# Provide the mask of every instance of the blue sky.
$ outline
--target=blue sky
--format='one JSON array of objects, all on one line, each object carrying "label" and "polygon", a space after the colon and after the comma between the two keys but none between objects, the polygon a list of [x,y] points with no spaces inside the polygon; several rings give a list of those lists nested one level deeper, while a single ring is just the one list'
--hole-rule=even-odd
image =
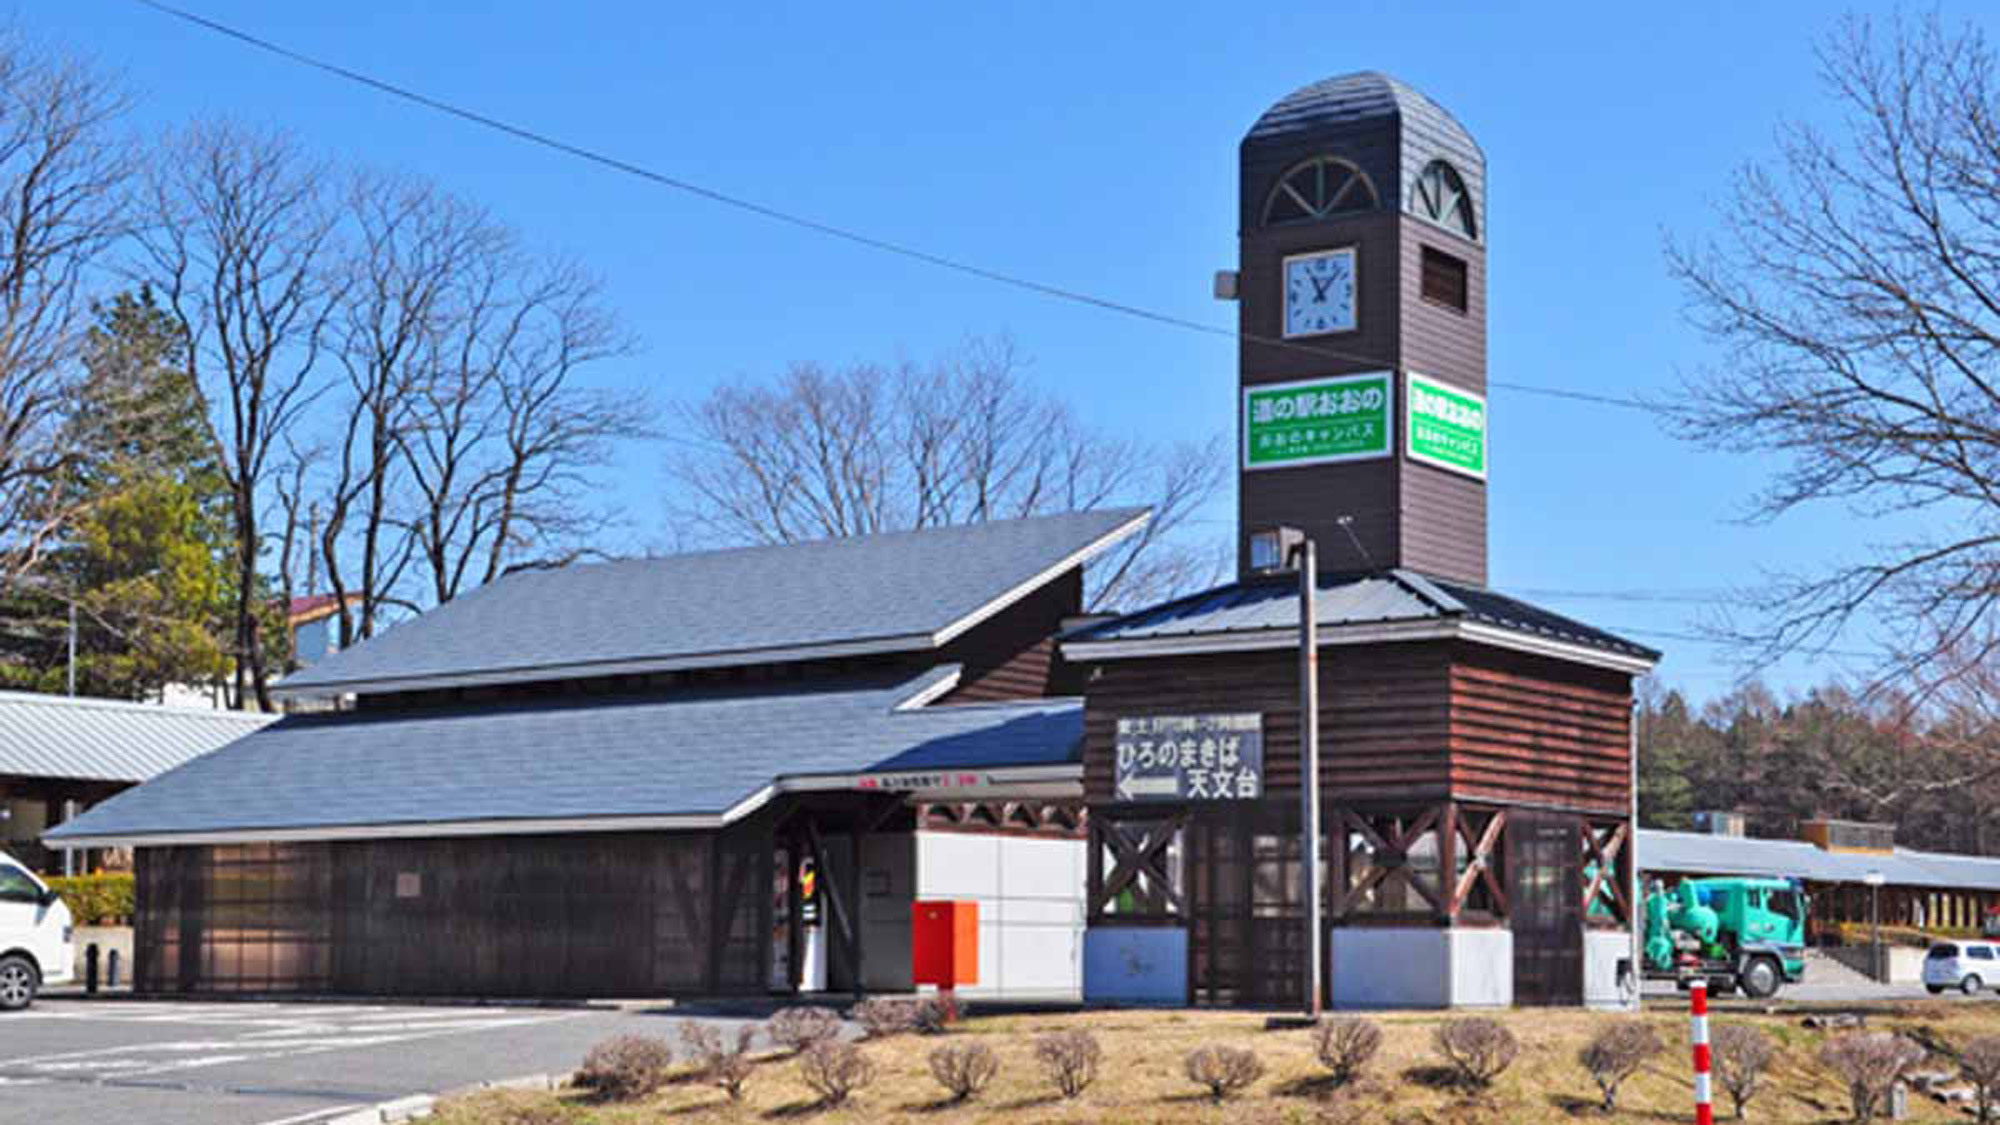
[{"label": "blue sky", "polygon": [[[629,1],[293,4],[181,0],[190,9],[305,51],[719,190],[1002,270],[1227,328],[1234,310],[1209,297],[1210,274],[1234,264],[1235,145],[1264,107],[1298,86],[1348,70],[1383,69],[1427,91],[1467,124],[1489,156],[1490,377],[1619,395],[1667,391],[1707,356],[1663,267],[1663,237],[1704,233],[1734,166],[1769,153],[1778,122],[1827,116],[1812,47],[1836,17],[1823,3],[1649,5],[1639,20],[1624,5],[1467,3],[691,5]],[[72,0],[18,9],[17,23],[120,72],[140,94],[139,125],[151,129],[210,114],[284,126],[336,158],[420,172],[491,207],[542,246],[573,254],[607,277],[610,299],[645,347],[599,377],[649,386],[663,398],[694,397],[716,380],[769,373],[794,360],[842,361],[933,354],[970,333],[1009,332],[1036,361],[1032,371],[1102,425],[1169,439],[1227,433],[1233,423],[1234,351],[1230,342],[1052,301],[807,234],[498,137],[272,58],[120,0]],[[1495,390],[1491,400],[1493,584],[1667,649],[1663,678],[1703,695],[1726,689],[1735,673],[1725,651],[1659,634],[1693,633],[1708,592],[1756,585],[1763,570],[1811,568],[1868,543],[1871,530],[1832,508],[1756,528],[1735,521],[1771,462],[1706,453],[1669,438],[1643,413]],[[619,475],[635,520],[657,521],[660,451],[637,452]],[[1824,659],[1796,661],[1769,674],[1780,686],[1803,686],[1834,670]],[[1224,494],[1203,526],[1224,537],[1232,526],[1233,494]],[[1947,17],[1988,19],[1971,4],[1944,5]]]}]

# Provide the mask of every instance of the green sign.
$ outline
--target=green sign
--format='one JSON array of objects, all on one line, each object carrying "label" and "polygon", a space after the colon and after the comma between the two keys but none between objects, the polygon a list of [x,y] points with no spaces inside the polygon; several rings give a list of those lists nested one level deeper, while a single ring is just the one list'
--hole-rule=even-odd
[{"label": "green sign", "polygon": [[1244,468],[1252,470],[1385,457],[1393,450],[1393,374],[1387,371],[1244,388]]},{"label": "green sign", "polygon": [[1409,457],[1413,460],[1485,479],[1487,472],[1487,407],[1483,397],[1413,373],[1408,376]]}]

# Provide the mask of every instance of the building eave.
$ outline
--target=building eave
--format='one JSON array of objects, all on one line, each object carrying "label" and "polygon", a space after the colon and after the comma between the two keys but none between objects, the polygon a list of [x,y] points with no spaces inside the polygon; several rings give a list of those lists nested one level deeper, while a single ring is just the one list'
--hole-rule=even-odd
[{"label": "building eave", "polygon": [[[1440,640],[1459,640],[1536,654],[1636,675],[1649,671],[1657,662],[1649,658],[1474,621],[1454,620],[1426,620],[1319,626],[1318,634],[1321,647]],[[1295,627],[1213,632],[1111,640],[1073,640],[1062,644],[1065,659],[1088,662],[1128,659],[1297,649],[1300,634]]]}]

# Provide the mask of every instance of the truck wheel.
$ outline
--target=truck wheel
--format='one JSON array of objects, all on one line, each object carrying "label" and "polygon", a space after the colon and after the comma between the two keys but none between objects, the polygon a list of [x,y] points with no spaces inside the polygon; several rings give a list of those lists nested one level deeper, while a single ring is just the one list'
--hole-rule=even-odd
[{"label": "truck wheel", "polygon": [[1764,999],[1776,994],[1782,982],[1782,973],[1776,962],[1770,957],[1761,956],[1751,958],[1744,966],[1739,975],[1740,987],[1746,996],[1753,999]]},{"label": "truck wheel", "polygon": [[1967,976],[1960,981],[1960,989],[1962,993],[1969,996],[1976,995],[1982,990],[1983,982],[1977,974]]},{"label": "truck wheel", "polygon": [[1926,985],[1926,991],[1932,995],[1940,995],[1944,990],[1944,986],[1940,985]]},{"label": "truck wheel", "polygon": [[19,955],[0,957],[0,1011],[16,1011],[24,1009],[33,1001],[39,986],[39,975],[31,961]]}]

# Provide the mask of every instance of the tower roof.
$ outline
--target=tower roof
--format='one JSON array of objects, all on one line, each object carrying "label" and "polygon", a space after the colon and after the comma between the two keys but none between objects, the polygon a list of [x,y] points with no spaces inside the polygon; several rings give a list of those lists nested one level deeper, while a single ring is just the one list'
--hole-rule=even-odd
[{"label": "tower roof", "polygon": [[1380,72],[1364,71],[1322,80],[1293,91],[1266,110],[1246,135],[1246,143],[1287,138],[1294,134],[1341,124],[1377,119],[1401,118],[1407,131],[1428,140],[1426,147],[1456,154],[1471,154],[1483,166],[1483,153],[1464,126],[1437,102],[1404,82]]}]

